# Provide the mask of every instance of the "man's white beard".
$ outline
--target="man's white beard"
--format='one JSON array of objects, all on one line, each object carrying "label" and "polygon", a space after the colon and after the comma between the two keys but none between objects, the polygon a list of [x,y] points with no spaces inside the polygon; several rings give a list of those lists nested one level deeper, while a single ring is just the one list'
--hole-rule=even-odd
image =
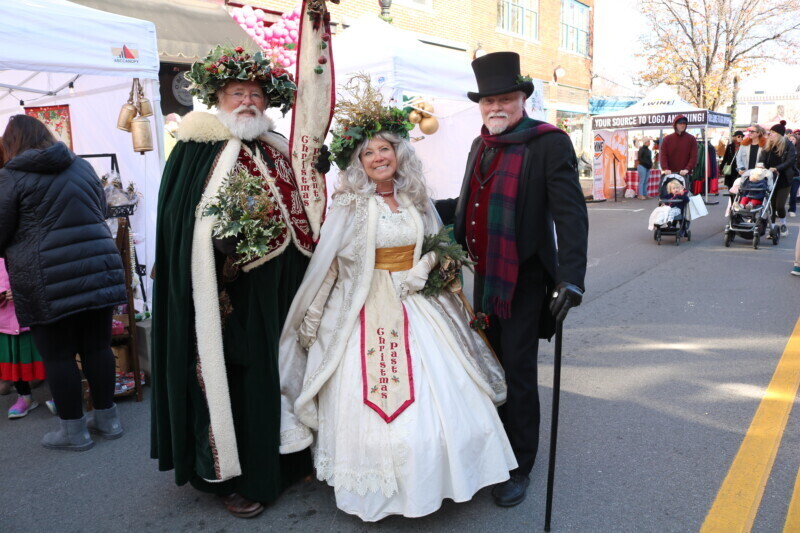
[{"label": "man's white beard", "polygon": [[[268,118],[254,106],[241,105],[233,111],[229,112],[218,109],[217,116],[222,123],[231,133],[235,137],[247,141],[255,139],[267,133],[271,127]],[[256,116],[240,116],[240,114],[247,110],[252,110]]]},{"label": "man's white beard", "polygon": [[[500,134],[507,130],[510,124],[509,125],[508,115],[505,113],[498,113],[490,115],[487,119],[487,128],[492,135]],[[501,121],[493,121],[493,118],[499,118],[504,119]]]}]

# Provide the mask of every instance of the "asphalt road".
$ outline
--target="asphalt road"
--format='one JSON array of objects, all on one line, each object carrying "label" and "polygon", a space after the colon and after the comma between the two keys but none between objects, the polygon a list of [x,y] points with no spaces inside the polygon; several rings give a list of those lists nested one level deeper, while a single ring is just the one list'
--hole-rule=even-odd
[{"label": "asphalt road", "polygon": [[[789,276],[799,225],[790,218],[790,235],[774,247],[766,240],[758,251],[736,240],[730,249],[722,246],[722,206],[709,206],[710,215],[693,223],[692,241],[676,246],[670,237],[659,247],[645,227],[655,200],[590,204],[590,249],[585,303],[570,314],[566,324],[553,532],[677,532],[699,531],[755,414],[800,314],[800,279]],[[543,341],[540,356],[540,393],[542,397],[542,441],[527,500],[517,508],[496,508],[486,488],[465,504],[445,502],[438,513],[419,519],[390,518],[368,525],[337,510],[332,489],[317,481],[299,483],[256,519],[246,521],[230,517],[213,497],[174,484],[172,472],[159,472],[149,456],[149,403],[124,400],[119,404],[126,435],[119,441],[101,441],[87,453],[53,452],[38,445],[42,434],[54,427],[55,421],[43,406],[19,421],[0,420],[0,532],[193,531],[213,532],[266,531],[340,532],[358,531],[529,532],[543,527],[552,379],[552,345]],[[753,531],[782,531],[800,462],[800,412],[791,413],[754,522]],[[3,413],[14,401],[11,395],[0,398]],[[33,392],[40,401],[49,398],[45,386]]]}]

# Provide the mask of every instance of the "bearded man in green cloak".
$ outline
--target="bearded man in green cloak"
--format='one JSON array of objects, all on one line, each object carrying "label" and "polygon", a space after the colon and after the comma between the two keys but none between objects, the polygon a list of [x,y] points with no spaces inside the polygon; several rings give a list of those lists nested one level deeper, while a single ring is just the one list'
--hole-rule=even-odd
[{"label": "bearded man in green cloak", "polygon": [[240,49],[217,47],[187,74],[193,95],[209,106],[215,106],[218,113],[192,112],[185,116],[176,135],[178,141],[166,165],[159,192],[152,339],[153,402],[151,454],[162,470],[174,469],[176,484],[191,483],[196,489],[219,495],[228,510],[237,517],[252,517],[263,511],[263,505],[276,499],[285,488],[311,472],[309,452],[280,455],[280,394],[277,362],[278,342],[285,317],[306,269],[313,247],[312,234],[290,163],[286,138],[275,133],[264,111],[268,107],[280,107],[284,113],[291,107],[297,89],[288,73],[257,53],[251,56]]}]

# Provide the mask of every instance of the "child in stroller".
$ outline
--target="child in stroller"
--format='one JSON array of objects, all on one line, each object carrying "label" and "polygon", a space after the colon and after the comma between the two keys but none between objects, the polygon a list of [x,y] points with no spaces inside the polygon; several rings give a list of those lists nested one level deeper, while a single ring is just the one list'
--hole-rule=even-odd
[{"label": "child in stroller", "polygon": [[769,186],[766,177],[766,173],[764,167],[757,167],[750,172],[748,179],[743,179],[740,185],[739,190],[740,194],[738,203],[741,208],[748,209],[754,209],[761,205],[768,192]]},{"label": "child in stroller", "polygon": [[680,244],[681,238],[685,236],[687,240],[691,240],[690,222],[686,214],[689,196],[685,188],[684,177],[678,174],[670,174],[665,176],[660,187],[659,206],[651,213],[649,230],[654,230],[654,238],[660,246],[662,235],[674,235],[676,239],[676,245]]},{"label": "child in stroller", "polygon": [[761,237],[768,233],[768,238],[772,239],[773,245],[777,245],[780,238],[780,232],[778,226],[770,223],[771,209],[770,202],[774,189],[773,173],[760,163],[753,169],[745,172],[741,177],[736,180],[730,190],[731,202],[727,214],[728,220],[724,232],[724,245],[729,248],[736,235],[746,240],[751,240],[754,248],[758,248]]}]

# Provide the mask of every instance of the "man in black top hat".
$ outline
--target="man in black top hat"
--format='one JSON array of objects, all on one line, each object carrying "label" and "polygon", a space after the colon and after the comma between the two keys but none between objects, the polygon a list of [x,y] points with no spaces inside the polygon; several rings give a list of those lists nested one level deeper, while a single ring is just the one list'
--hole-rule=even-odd
[{"label": "man in black top hat", "polygon": [[499,409],[519,466],[512,472],[509,480],[496,486],[492,493],[498,506],[515,506],[524,500],[538,447],[540,414],[537,381],[538,338],[551,338],[555,330],[555,321],[564,319],[569,309],[580,304],[583,295],[588,233],[588,217],[578,177],[576,156],[570,139],[563,131],[550,124],[528,118],[523,105],[534,89],[530,80],[520,76],[520,57],[514,52],[497,52],[476,59],[472,64],[479,92],[469,92],[468,97],[479,104],[483,120],[481,134],[472,144],[459,198],[439,201],[437,207],[445,223],[454,223],[455,239],[466,247],[475,263],[475,309],[489,316],[490,326],[486,333],[505,370],[508,387],[507,402]]}]

